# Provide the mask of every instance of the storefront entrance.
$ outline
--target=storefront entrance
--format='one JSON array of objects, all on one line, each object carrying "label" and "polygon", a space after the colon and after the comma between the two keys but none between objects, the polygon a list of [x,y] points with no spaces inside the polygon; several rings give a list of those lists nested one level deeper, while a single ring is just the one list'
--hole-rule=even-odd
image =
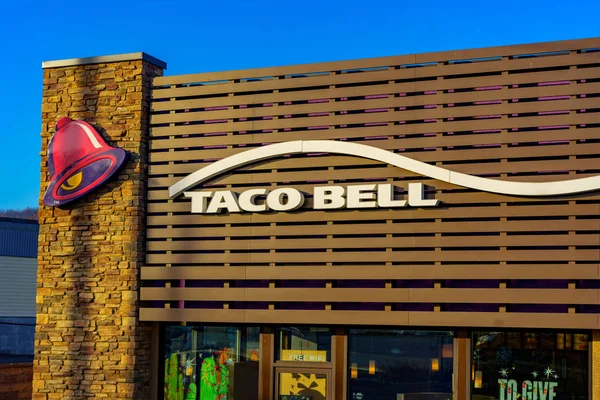
[{"label": "storefront entrance", "polygon": [[463,332],[459,339],[471,335],[471,343],[462,352],[456,344],[458,336],[452,330],[412,330],[393,328],[282,326],[277,327],[193,325],[168,324],[164,332],[163,400],[448,400],[457,397],[457,382],[464,382],[466,395],[460,400],[587,400],[589,391],[590,333],[585,331],[504,330]]},{"label": "storefront entrance", "polygon": [[290,367],[276,367],[275,380],[275,400],[333,400],[332,368],[316,368],[313,366],[303,363]]}]

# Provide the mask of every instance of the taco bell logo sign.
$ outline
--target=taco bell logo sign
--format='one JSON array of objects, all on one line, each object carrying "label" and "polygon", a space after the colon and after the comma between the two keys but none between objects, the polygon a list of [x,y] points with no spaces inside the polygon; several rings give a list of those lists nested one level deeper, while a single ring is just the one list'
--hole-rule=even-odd
[{"label": "taco bell logo sign", "polygon": [[84,196],[100,186],[117,172],[124,164],[127,154],[124,150],[107,145],[102,137],[93,126],[86,122],[78,120],[74,121],[64,116],[57,121],[56,132],[51,139],[48,148],[48,165],[50,177],[49,185],[44,196],[44,204],[52,207],[65,205]]},{"label": "taco bell logo sign", "polygon": [[[304,200],[304,194],[295,188],[278,188],[271,190],[264,188],[252,188],[239,194],[228,191],[189,191],[193,188],[234,169],[262,161],[287,155],[328,153],[335,155],[355,156],[380,162],[408,171],[457,186],[504,195],[541,197],[561,195],[570,195],[600,190],[600,175],[559,181],[541,182],[518,182],[488,178],[457,172],[406,157],[392,151],[358,143],[329,140],[298,140],[271,144],[242,151],[214,162],[184,177],[169,187],[167,196],[171,199],[181,195],[191,199],[191,213],[210,214],[225,211],[230,213],[241,212],[292,211],[302,207]],[[424,184],[415,182],[408,183],[407,200],[394,199],[394,187],[390,184],[375,184],[353,185],[346,187],[337,186],[315,187],[313,191],[313,208],[319,210],[329,210],[347,208],[431,207],[439,205],[439,200],[425,197]]]}]

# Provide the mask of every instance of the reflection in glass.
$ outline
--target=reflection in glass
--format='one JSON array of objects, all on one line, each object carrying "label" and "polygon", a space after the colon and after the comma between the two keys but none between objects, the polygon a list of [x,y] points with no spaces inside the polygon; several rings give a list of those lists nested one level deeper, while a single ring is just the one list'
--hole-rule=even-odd
[{"label": "reflection in glass", "polygon": [[349,385],[350,389],[349,398],[361,398],[365,400],[395,400],[406,394],[418,394],[434,399],[452,397],[452,381],[453,361],[452,354],[453,332],[359,329],[349,331]]},{"label": "reflection in glass", "polygon": [[279,349],[278,360],[286,361],[323,362],[330,361],[332,332],[331,328],[299,327],[283,327],[278,329],[278,333],[277,337],[279,344]]},{"label": "reflection in glass", "polygon": [[165,337],[165,354],[164,399],[169,400],[235,400],[236,390],[244,395],[244,399],[258,399],[258,370],[259,328],[216,327],[212,326],[167,326]]},{"label": "reflection in glass", "polygon": [[278,399],[295,400],[326,400],[327,386],[327,375],[325,374],[283,372],[279,374],[279,394]]},{"label": "reflection in glass", "polygon": [[[588,400],[588,333],[578,333],[508,332],[497,332],[474,332],[472,337],[473,349],[473,366],[476,371],[474,376],[472,398],[476,400],[482,399],[491,400],[518,398],[522,400],[542,399],[565,400]],[[574,335],[579,335],[579,349],[572,345]]]}]

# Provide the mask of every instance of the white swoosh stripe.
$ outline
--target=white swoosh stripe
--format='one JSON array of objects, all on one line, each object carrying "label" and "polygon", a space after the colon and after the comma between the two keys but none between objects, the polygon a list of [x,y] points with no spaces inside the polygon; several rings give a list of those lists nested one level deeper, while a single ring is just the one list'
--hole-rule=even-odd
[{"label": "white swoosh stripe", "polygon": [[389,151],[362,144],[328,140],[307,140],[305,141],[294,141],[268,145],[248,150],[222,159],[191,174],[169,187],[169,198],[175,197],[198,184],[223,173],[255,162],[288,154],[313,153],[330,153],[357,156],[382,162],[425,176],[441,181],[468,188],[489,192],[510,195],[533,196],[548,196],[581,193],[600,189],[600,175],[590,177],[550,182],[521,182],[505,181],[479,177],[452,171],[409,158]]},{"label": "white swoosh stripe", "polygon": [[84,124],[77,121],[72,122],[78,126],[82,128],[88,137],[88,138],[94,147],[95,148],[101,148],[102,146],[94,135],[94,134],[87,125]]}]

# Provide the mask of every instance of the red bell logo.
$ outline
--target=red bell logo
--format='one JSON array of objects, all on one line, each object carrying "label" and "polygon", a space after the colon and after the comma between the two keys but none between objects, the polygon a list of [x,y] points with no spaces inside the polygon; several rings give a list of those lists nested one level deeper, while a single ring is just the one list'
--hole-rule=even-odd
[{"label": "red bell logo", "polygon": [[84,121],[78,120],[74,121],[64,116],[57,121],[56,132],[50,141],[48,149],[48,165],[50,176],[50,182],[44,197],[44,203],[49,206],[61,206],[80,198],[98,187],[115,174],[123,165],[127,155],[124,150],[108,146],[101,136],[93,126]]}]

